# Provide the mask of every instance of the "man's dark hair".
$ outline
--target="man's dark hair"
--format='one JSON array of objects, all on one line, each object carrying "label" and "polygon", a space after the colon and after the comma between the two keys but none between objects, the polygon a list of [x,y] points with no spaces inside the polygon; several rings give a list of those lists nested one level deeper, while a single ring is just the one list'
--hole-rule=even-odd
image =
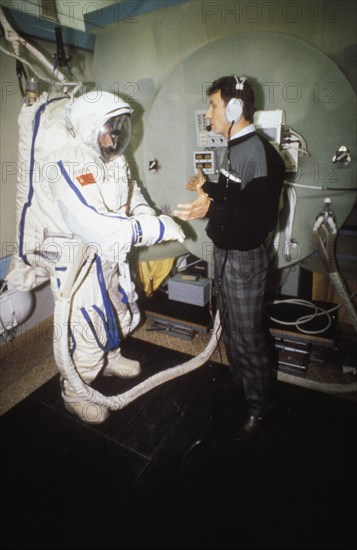
[{"label": "man's dark hair", "polygon": [[237,97],[242,100],[244,104],[243,111],[243,115],[246,120],[253,122],[253,117],[255,110],[255,100],[254,91],[251,85],[246,80],[242,90],[236,90],[236,80],[234,76],[224,76],[214,81],[207,90],[207,95],[211,95],[219,91],[221,92],[221,96],[227,106],[230,99]]}]

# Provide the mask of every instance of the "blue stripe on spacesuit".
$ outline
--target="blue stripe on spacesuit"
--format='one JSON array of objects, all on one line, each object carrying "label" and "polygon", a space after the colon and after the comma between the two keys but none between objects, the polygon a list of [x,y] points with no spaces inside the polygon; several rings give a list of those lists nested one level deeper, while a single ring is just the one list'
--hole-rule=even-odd
[{"label": "blue stripe on spacesuit", "polygon": [[31,265],[24,253],[24,240],[25,220],[28,208],[31,206],[34,191],[33,184],[33,174],[35,159],[35,144],[40,124],[40,119],[41,115],[48,105],[53,102],[60,100],[65,98],[63,97],[58,97],[50,100],[43,104],[38,110],[35,115],[30,157],[29,184],[29,189],[27,202],[24,205],[21,214],[19,226],[19,255],[22,259],[27,265]]},{"label": "blue stripe on spacesuit", "polygon": [[139,221],[137,220],[135,220],[135,244],[141,243],[143,239],[143,234],[142,227]]},{"label": "blue stripe on spacesuit", "polygon": [[129,303],[129,301],[128,296],[123,288],[119,285],[118,284],[118,289],[120,293],[122,296],[121,302],[124,304],[128,305]]},{"label": "blue stripe on spacesuit", "polygon": [[[65,266],[55,266],[55,271],[65,272],[67,269],[67,267]],[[56,278],[56,280],[57,288],[60,289],[61,287],[61,280],[60,278]]]},{"label": "blue stripe on spacesuit", "polygon": [[163,240],[165,229],[165,227],[162,221],[158,217],[160,228],[160,230],[159,237],[156,242],[161,242],[162,238]]},{"label": "blue stripe on spacesuit", "polygon": [[[117,320],[114,308],[109,298],[104,279],[102,268],[101,260],[97,255],[95,256],[99,283],[104,305],[107,317],[108,329],[109,333],[108,338],[110,346],[110,349],[114,349],[119,346],[120,341]],[[96,305],[92,307],[96,309]]]},{"label": "blue stripe on spacesuit", "polygon": [[93,335],[98,346],[105,352],[118,348],[120,341],[117,318],[116,317],[114,307],[110,301],[106,287],[102,269],[101,260],[97,254],[95,257],[97,272],[97,276],[105,311],[105,316],[103,311],[94,304],[92,306],[103,322],[103,325],[107,339],[107,344],[103,346],[100,342],[94,326],[86,309],[82,306],[81,311]]},{"label": "blue stripe on spacesuit", "polygon": [[98,338],[94,327],[89,315],[87,311],[83,306],[80,310],[82,312],[83,316],[87,323],[92,333],[99,348],[103,350],[101,351],[105,351],[105,347],[104,345],[103,347]]}]

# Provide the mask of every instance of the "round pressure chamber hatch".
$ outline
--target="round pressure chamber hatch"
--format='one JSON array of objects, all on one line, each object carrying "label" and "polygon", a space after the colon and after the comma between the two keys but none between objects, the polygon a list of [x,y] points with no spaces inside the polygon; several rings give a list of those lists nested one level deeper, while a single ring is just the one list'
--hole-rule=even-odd
[{"label": "round pressure chamber hatch", "polygon": [[[208,105],[206,90],[213,80],[225,75],[246,75],[255,88],[257,109],[263,111],[283,110],[286,126],[301,136],[307,152],[299,151],[297,171],[288,172],[283,191],[278,225],[275,237],[275,265],[279,268],[288,267],[314,254],[318,249],[312,229],[316,219],[323,210],[327,198],[339,229],[352,210],[356,199],[356,153],[355,92],[339,68],[322,52],[302,40],[287,35],[267,32],[252,32],[233,35],[209,44],[197,51],[177,67],[159,91],[150,111],[144,135],[144,149],[145,183],[153,203],[165,213],[173,211],[178,203],[192,202],[197,193],[185,190],[185,184],[194,171],[194,152],[205,150],[197,145],[196,132],[196,111],[207,111]],[[186,235],[185,245],[189,252],[209,262],[212,258],[212,243],[205,233],[207,220],[184,222],[178,220]],[[352,160],[348,163],[333,162],[334,155],[341,146],[347,147]],[[148,170],[153,159],[158,159],[159,170]],[[217,159],[222,158],[223,147],[216,146]]]}]

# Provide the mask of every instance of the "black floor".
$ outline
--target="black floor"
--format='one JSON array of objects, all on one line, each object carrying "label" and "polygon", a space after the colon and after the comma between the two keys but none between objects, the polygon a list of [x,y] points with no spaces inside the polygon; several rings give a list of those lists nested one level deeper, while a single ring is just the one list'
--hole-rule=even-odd
[{"label": "black floor", "polygon": [[[254,443],[238,444],[231,439],[230,433],[241,410],[240,394],[230,381],[225,367],[211,362],[195,371],[157,387],[117,412],[113,412],[107,422],[98,426],[85,425],[64,410],[56,376],[1,418],[2,460],[1,488],[3,507],[1,514],[1,548],[223,548],[251,549],[270,548],[355,548],[357,544],[355,515],[356,501],[356,402],[335,397],[279,382],[277,386],[278,403],[271,423]],[[182,363],[188,356],[132,338],[126,341],[125,350],[127,356],[140,359],[144,372],[135,383],[161,370]],[[135,382],[105,378],[97,380],[96,387],[108,395],[125,392]]]}]

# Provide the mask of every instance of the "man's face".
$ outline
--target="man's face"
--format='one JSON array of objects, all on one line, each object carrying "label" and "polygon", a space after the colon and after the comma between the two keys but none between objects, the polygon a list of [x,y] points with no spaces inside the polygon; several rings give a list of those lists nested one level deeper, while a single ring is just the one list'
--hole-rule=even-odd
[{"label": "man's face", "polygon": [[115,148],[118,140],[119,132],[117,128],[119,117],[110,119],[104,124],[99,133],[98,137],[98,141],[100,145],[106,148]]},{"label": "man's face", "polygon": [[225,103],[221,96],[221,92],[220,90],[209,96],[209,108],[205,116],[209,121],[213,131],[217,134],[220,134],[227,138],[230,124],[227,122],[225,113],[226,109]]},{"label": "man's face", "polygon": [[115,146],[115,142],[109,130],[106,132],[101,132],[98,137],[98,141],[100,145],[106,148],[112,148]]},{"label": "man's face", "polygon": [[98,141],[101,153],[102,160],[105,162],[109,162],[123,153],[130,140],[131,134],[131,125],[129,115],[123,114],[109,119],[101,128],[98,135]]}]

